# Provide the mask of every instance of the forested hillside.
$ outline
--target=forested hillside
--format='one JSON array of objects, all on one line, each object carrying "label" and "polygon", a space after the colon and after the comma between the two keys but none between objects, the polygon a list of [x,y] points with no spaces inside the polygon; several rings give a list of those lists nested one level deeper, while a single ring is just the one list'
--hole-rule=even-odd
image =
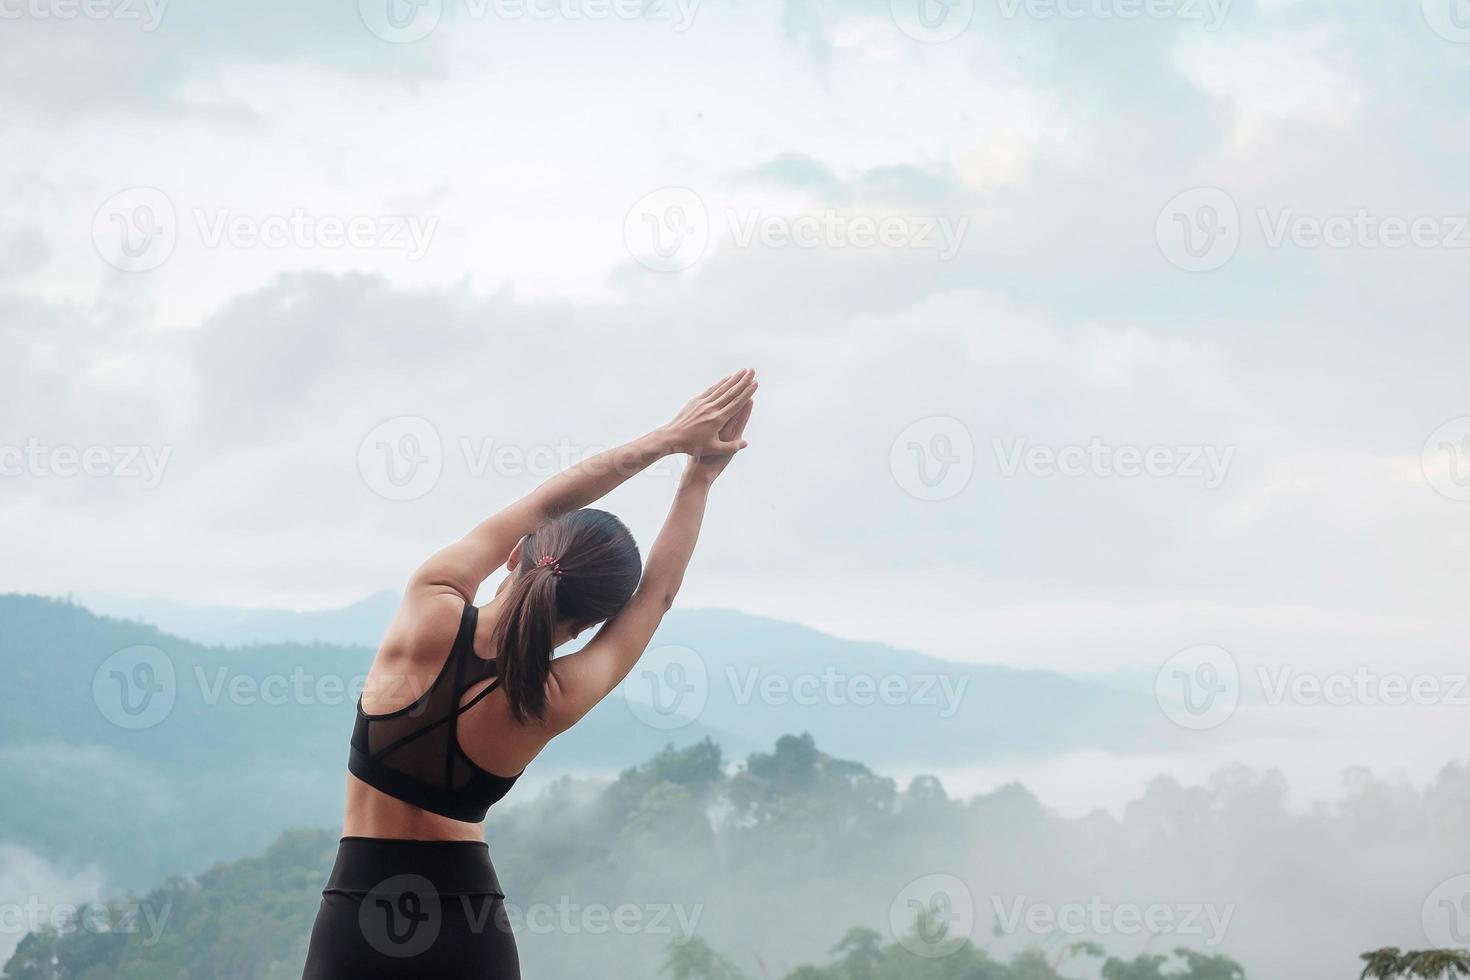
[{"label": "forested hillside", "polygon": [[[772,754],[756,755],[729,777],[712,742],[661,753],[585,803],[575,803],[572,786],[493,824],[491,844],[507,887],[528,976],[568,978],[594,975],[653,978],[663,972],[688,980],[734,977],[747,967],[781,970],[804,954],[816,956],[840,937],[837,961],[823,969],[791,966],[790,980],[885,980],[925,975],[1020,980],[1064,977],[1050,966],[1101,948],[1073,942],[1049,958],[1044,937],[1008,965],[982,950],[991,928],[969,929],[939,958],[910,951],[912,935],[884,945],[882,933],[861,927],[843,937],[828,924],[834,908],[793,892],[789,880],[816,883],[834,902],[844,890],[874,912],[890,907],[904,890],[892,853],[880,856],[886,839],[903,838],[944,818],[964,819],[964,807],[950,804],[933,785],[902,794],[861,766],[823,756],[808,738],[784,738]],[[145,895],[90,908],[61,929],[28,936],[5,968],[6,980],[175,980],[182,977],[228,980],[284,980],[298,976],[312,919],[336,841],[330,831],[287,832],[260,856],[217,866],[193,879],[176,877]],[[1200,957],[1175,976],[1183,980],[1239,980],[1238,968],[1222,957]],[[913,927],[933,933],[924,908]],[[1030,808],[1022,794],[1011,802]]]},{"label": "forested hillside", "polygon": [[[0,715],[0,775],[12,798],[0,814],[0,844],[15,844],[68,872],[90,868],[115,887],[143,888],[171,873],[198,871],[213,862],[256,853],[288,827],[326,825],[340,819],[345,763],[356,693],[373,655],[363,646],[267,643],[241,647],[210,646],[169,635],[138,621],[102,618],[73,603],[30,596],[0,596],[0,666],[14,695]],[[527,782],[545,781],[565,772],[611,776],[668,745],[692,745],[709,736],[731,755],[743,755],[790,731],[811,731],[828,750],[873,764],[943,766],[1011,753],[1041,753],[1085,744],[1122,745],[1178,734],[1144,699],[1053,674],[954,664],[878,645],[843,640],[789,624],[716,610],[671,615],[629,692],[612,696],[538,757]],[[660,648],[678,650],[680,677],[698,678],[698,691],[670,715],[629,707],[662,699]],[[899,682],[905,696],[889,703],[874,695],[878,680]]]},{"label": "forested hillside", "polygon": [[[514,914],[527,977],[576,980],[594,975],[652,979],[664,969],[686,980],[1038,980],[1103,975],[1109,980],[1239,980],[1236,962],[1250,975],[1322,980],[1350,975],[1363,948],[1423,944],[1419,917],[1426,894],[1469,856],[1463,831],[1470,806],[1470,767],[1451,767],[1427,794],[1363,777],[1342,808],[1292,814],[1280,778],[1236,770],[1197,790],[1160,780],[1118,820],[1099,813],[1082,821],[1060,819],[1015,785],[967,801],[950,797],[935,779],[918,779],[903,789],[860,764],[825,755],[809,736],[789,736],[733,765],[712,741],[663,751],[603,787],[567,779],[538,797],[493,809],[487,835]],[[28,936],[6,968],[6,977],[28,980],[278,979],[296,976],[334,843],[333,831],[288,833],[261,854],[95,908],[60,931]],[[1350,866],[1340,855],[1372,856]]]}]

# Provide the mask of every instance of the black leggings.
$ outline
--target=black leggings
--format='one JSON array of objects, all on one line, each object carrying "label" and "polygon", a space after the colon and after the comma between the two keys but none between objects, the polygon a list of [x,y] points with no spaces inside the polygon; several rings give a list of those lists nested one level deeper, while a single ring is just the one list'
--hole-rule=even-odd
[{"label": "black leggings", "polygon": [[520,980],[517,947],[505,913],[504,898],[485,844],[472,842],[414,841],[343,837],[313,929],[303,980]]}]

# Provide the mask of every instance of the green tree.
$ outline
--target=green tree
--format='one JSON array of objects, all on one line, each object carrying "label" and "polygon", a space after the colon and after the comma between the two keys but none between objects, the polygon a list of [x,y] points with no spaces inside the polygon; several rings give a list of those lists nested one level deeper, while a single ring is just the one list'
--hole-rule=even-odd
[{"label": "green tree", "polygon": [[1451,980],[1455,978],[1470,977],[1470,953],[1451,950],[1437,950],[1404,952],[1396,948],[1389,947],[1363,954],[1365,966],[1359,980],[1399,980],[1403,978],[1417,978],[1421,980]]},{"label": "green tree", "polygon": [[670,946],[662,971],[671,975],[674,980],[745,980],[744,974],[727,959],[714,951],[702,940],[695,938],[685,943]]}]

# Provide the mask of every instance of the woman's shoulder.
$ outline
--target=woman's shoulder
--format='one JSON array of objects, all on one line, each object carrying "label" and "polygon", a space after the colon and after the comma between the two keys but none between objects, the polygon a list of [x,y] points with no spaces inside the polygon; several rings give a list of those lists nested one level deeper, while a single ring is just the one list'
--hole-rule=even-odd
[{"label": "woman's shoulder", "polygon": [[464,597],[450,591],[410,590],[405,596],[385,634],[378,652],[379,660],[405,660],[417,662],[440,663],[446,659],[457,637],[466,608]]}]

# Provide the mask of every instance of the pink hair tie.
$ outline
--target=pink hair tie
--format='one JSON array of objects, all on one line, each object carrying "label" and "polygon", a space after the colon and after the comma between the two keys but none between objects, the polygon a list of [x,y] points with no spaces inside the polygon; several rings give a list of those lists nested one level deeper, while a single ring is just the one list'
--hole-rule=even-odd
[{"label": "pink hair tie", "polygon": [[553,574],[557,576],[561,576],[561,571],[558,560],[555,556],[549,555],[543,555],[536,563],[536,567],[551,567]]}]

